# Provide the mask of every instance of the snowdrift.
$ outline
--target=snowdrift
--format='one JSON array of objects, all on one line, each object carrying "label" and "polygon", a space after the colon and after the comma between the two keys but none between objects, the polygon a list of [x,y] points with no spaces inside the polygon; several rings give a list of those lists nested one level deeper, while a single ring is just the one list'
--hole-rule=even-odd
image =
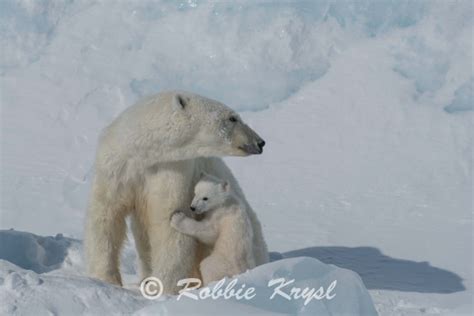
[{"label": "snowdrift", "polygon": [[[0,232],[0,314],[36,315],[53,314],[120,314],[155,315],[207,315],[220,312],[226,315],[241,315],[245,313],[271,314],[280,313],[299,315],[376,315],[370,296],[358,275],[352,271],[325,264],[315,259],[304,257],[278,260],[256,268],[236,277],[238,281],[233,288],[237,290],[243,286],[247,289],[253,287],[256,296],[248,300],[240,300],[234,297],[226,299],[222,296],[216,299],[195,300],[184,296],[178,300],[176,296],[162,297],[155,301],[144,298],[140,293],[137,286],[132,284],[125,289],[87,278],[81,273],[80,250],[80,242],[60,236],[52,237],[42,237],[29,233],[10,230]],[[292,295],[292,288],[320,290],[321,286],[326,296],[314,292],[315,299]],[[273,286],[268,285],[270,280],[277,280]],[[223,289],[233,280],[226,280]],[[188,293],[197,295],[197,290]],[[214,288],[215,283],[209,286]]]}]

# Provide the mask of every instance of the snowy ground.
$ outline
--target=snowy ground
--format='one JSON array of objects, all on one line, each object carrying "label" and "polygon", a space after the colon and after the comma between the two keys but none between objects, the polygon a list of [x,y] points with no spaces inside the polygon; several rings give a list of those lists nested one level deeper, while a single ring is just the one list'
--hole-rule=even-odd
[{"label": "snowy ground", "polygon": [[[248,314],[269,315],[277,313],[305,315],[377,315],[371,298],[358,275],[352,271],[325,264],[313,258],[282,258],[281,254],[272,253],[275,261],[258,267],[224,283],[221,288],[252,290],[247,299],[233,297],[225,299],[222,295],[218,299],[204,298],[195,291],[187,294],[201,299],[194,299],[184,295],[160,297],[158,301],[148,300],[141,295],[137,286],[134,266],[135,256],[128,248],[123,258],[123,263],[127,281],[125,289],[87,278],[82,272],[81,245],[79,241],[58,235],[54,237],[41,237],[29,233],[7,230],[0,232],[0,299],[2,303],[0,310],[1,315],[17,314],[22,315],[47,315],[51,314],[68,315],[90,314],[94,315],[105,314],[170,315],[206,315],[218,311],[225,315],[241,315],[244,311]],[[290,288],[315,288],[311,296],[290,300],[279,294],[271,297],[279,285],[283,285],[278,293],[291,294]],[[268,284],[270,280],[275,280],[274,284]],[[231,286],[234,279],[237,285]],[[218,288],[216,283],[211,289]]]},{"label": "snowy ground", "polygon": [[[82,289],[93,288],[84,310],[102,314],[108,307],[128,314],[146,306],[141,298],[81,277],[80,242],[98,132],[119,113],[143,95],[171,87],[191,90],[221,100],[236,108],[267,142],[263,156],[227,159],[263,223],[269,247],[287,257],[307,256],[359,273],[380,315],[472,314],[472,160],[473,14],[471,1],[302,1],[297,3],[241,1],[232,6],[229,2],[77,1],[5,1],[0,2],[1,179],[0,228],[29,232],[45,236],[61,234],[59,247],[30,256],[20,237],[11,237],[0,246],[2,280],[1,295],[12,295],[12,284],[62,283],[61,276]],[[135,253],[127,246],[122,269],[134,283]],[[68,305],[55,306],[54,302],[70,300],[65,293],[52,303],[37,300],[38,309],[54,312]],[[12,312],[22,299],[10,296],[2,312]],[[104,297],[120,297],[127,304],[100,305]],[[11,253],[12,245],[25,250]],[[38,281],[52,274],[52,279]]]}]

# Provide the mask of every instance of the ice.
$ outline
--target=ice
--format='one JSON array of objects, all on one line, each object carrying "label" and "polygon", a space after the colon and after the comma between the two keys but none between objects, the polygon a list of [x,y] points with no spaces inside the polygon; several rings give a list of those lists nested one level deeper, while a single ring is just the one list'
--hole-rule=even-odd
[{"label": "ice", "polygon": [[46,46],[50,43],[54,34],[55,27],[64,13],[64,11],[67,6],[67,1],[52,1],[48,0],[30,1],[26,0],[24,1],[2,1],[0,4],[0,30],[2,35],[0,37],[0,44],[2,48],[2,59],[0,65],[0,73],[4,74],[8,71],[18,67],[23,67],[38,60]]},{"label": "ice", "polygon": [[[306,82],[318,79],[327,71],[333,57],[355,43],[358,38],[387,37],[395,30],[408,30],[402,39],[412,43],[415,56],[405,56],[396,70],[409,77],[422,76],[415,81],[420,90],[439,89],[443,85],[451,52],[464,49],[472,20],[466,13],[470,10],[468,3],[444,4],[440,2],[414,1],[359,1],[278,2],[258,1],[233,4],[225,2],[195,2],[141,1],[137,2],[57,1],[9,1],[2,1],[1,40],[3,50],[2,73],[7,76],[27,67],[29,73],[33,72],[62,79],[79,89],[78,85],[84,88],[82,96],[102,90],[118,88],[126,98],[126,105],[144,95],[168,88],[181,88],[216,97],[242,110],[259,110],[294,93]],[[441,41],[452,35],[453,28],[465,35],[451,37],[452,44],[438,52],[435,43]],[[468,56],[453,56],[453,61],[466,63]],[[431,31],[422,27],[428,20],[435,29]],[[441,12],[442,21],[430,21]],[[433,43],[425,44],[427,35]],[[74,72],[74,78],[67,77]]]},{"label": "ice", "polygon": [[414,79],[417,93],[421,94],[425,92],[434,92],[440,89],[445,84],[447,71],[449,70],[449,56],[443,52],[433,50],[424,43],[423,39],[413,37],[406,40],[408,41],[401,54],[397,56],[398,62],[394,69],[402,75],[408,78]]}]

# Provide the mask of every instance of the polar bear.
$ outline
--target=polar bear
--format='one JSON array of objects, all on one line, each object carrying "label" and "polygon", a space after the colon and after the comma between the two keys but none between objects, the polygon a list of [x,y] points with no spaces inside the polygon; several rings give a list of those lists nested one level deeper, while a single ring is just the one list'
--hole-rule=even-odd
[{"label": "polar bear", "polygon": [[203,253],[194,239],[178,232],[170,226],[169,218],[172,212],[190,205],[194,187],[202,172],[228,180],[236,194],[245,204],[254,232],[253,249],[257,264],[268,262],[268,252],[262,233],[261,226],[232,173],[220,157],[225,156],[246,156],[254,154],[261,154],[265,143],[233,110],[221,103],[189,92],[170,91],[157,94],[138,102],[119,115],[103,132],[99,140],[95,164],[96,171],[92,186],[85,228],[85,254],[89,276],[118,285],[122,284],[119,268],[120,251],[126,235],[126,217],[131,216],[131,227],[140,261],[141,278],[153,276],[162,280],[165,293],[178,293],[177,281],[191,276],[198,268],[199,257]]},{"label": "polar bear", "polygon": [[195,193],[190,208],[195,214],[204,214],[204,218],[199,221],[187,216],[181,211],[175,211],[170,220],[171,226],[181,233],[190,236],[207,245],[212,247],[211,254],[200,263],[200,271],[204,286],[225,277],[232,277],[256,266],[252,243],[254,234],[252,228],[252,224],[245,204],[237,195],[232,192],[230,183],[208,175],[203,174],[202,178],[197,184],[194,191]]}]

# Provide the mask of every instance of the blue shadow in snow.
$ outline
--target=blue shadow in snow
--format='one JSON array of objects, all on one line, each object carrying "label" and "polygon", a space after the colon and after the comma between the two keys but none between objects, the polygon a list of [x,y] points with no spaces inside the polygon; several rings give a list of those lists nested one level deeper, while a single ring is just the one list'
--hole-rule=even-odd
[{"label": "blue shadow in snow", "polygon": [[372,247],[311,247],[290,251],[282,254],[273,252],[270,255],[272,262],[283,258],[302,257],[311,257],[319,260],[327,264],[333,264],[339,267],[357,272],[360,276],[368,289],[392,290],[399,291],[426,293],[452,293],[466,290],[461,277],[454,273],[443,269],[431,266],[428,262],[419,262],[402,259],[393,258],[383,254],[379,249]]},{"label": "blue shadow in snow", "polygon": [[44,273],[60,268],[67,256],[69,247],[74,243],[78,243],[78,241],[70,238],[64,237],[60,234],[54,237],[43,237],[30,233],[12,230],[0,230],[0,259],[8,261],[24,269],[31,270],[37,273]]}]

